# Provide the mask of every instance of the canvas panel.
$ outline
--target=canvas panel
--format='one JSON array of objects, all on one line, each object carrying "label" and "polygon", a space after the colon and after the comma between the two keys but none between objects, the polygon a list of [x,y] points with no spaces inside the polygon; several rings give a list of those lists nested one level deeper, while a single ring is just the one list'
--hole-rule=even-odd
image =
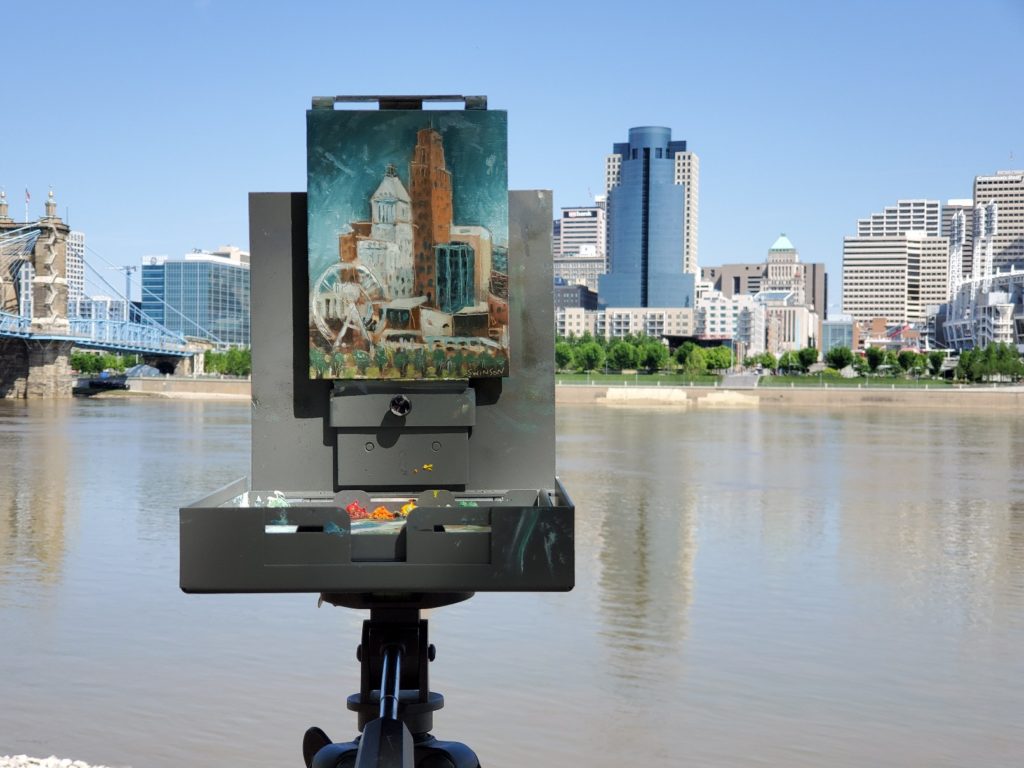
[{"label": "canvas panel", "polygon": [[505,111],[315,110],[307,112],[309,279],[309,375],[315,379],[457,379],[509,375],[507,120]]}]

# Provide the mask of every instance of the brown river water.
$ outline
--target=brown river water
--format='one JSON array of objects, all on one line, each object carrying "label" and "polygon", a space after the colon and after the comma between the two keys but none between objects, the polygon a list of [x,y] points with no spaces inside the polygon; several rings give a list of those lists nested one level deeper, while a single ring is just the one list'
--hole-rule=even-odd
[{"label": "brown river water", "polygon": [[[430,679],[447,703],[435,716],[435,735],[470,744],[487,767],[664,765],[721,767],[1020,766],[1024,764],[1024,424],[1022,416],[948,411],[790,410],[680,411],[568,406],[558,413],[558,472],[577,505],[577,588],[560,594],[486,594],[431,612],[431,638],[439,650]],[[339,741],[354,736],[354,718],[344,698],[358,688],[359,611],[316,606],[316,595],[186,596],[177,589],[178,507],[248,472],[249,410],[246,404],[185,401],[80,400],[56,403],[0,403],[0,754],[51,755],[138,768],[301,766],[301,733],[315,723]]]}]

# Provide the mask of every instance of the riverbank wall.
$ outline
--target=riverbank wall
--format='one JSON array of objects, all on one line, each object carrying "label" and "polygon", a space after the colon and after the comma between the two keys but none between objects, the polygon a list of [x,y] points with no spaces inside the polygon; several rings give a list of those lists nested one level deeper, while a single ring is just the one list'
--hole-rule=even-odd
[{"label": "riverbank wall", "polygon": [[556,387],[556,404],[561,405],[580,405],[694,407],[892,408],[902,410],[935,408],[944,409],[950,408],[1008,412],[1024,412],[1024,387],[907,388],[801,387],[784,388],[766,387],[735,389],[708,387],[670,387],[561,385]]},{"label": "riverbank wall", "polygon": [[[736,389],[709,387],[629,386],[583,385],[560,385],[556,387],[556,405],[597,405],[619,407],[741,408],[747,407],[842,408],[851,407],[909,409],[932,408],[953,408],[1009,412],[1024,412],[1024,387],[983,387],[887,388],[883,386],[858,387],[763,387]],[[214,399],[247,400],[251,398],[250,382],[246,380],[181,377],[154,377],[129,380],[130,392],[179,399]]]},{"label": "riverbank wall", "polygon": [[159,377],[148,377],[130,378],[128,382],[129,392],[138,394],[159,396],[177,399],[223,399],[247,401],[251,399],[251,382],[247,379],[225,379],[190,377],[175,377],[171,376]]}]

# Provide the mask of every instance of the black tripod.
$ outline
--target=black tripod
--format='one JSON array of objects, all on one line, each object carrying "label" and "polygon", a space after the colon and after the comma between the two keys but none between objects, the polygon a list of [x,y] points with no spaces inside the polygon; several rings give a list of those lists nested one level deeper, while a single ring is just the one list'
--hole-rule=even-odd
[{"label": "black tripod", "polygon": [[379,596],[325,594],[322,599],[339,606],[370,609],[370,618],[363,621],[362,640],[356,654],[361,666],[360,692],[347,698],[347,707],[357,713],[360,736],[350,742],[335,743],[318,727],[308,729],[303,740],[303,758],[308,768],[480,768],[479,760],[470,748],[458,742],[440,741],[431,735],[433,712],[443,707],[443,695],[429,690],[428,663],[434,659],[435,647],[428,643],[427,621],[420,618],[420,610],[453,603],[469,598],[473,593],[409,596],[399,601],[383,599]]}]

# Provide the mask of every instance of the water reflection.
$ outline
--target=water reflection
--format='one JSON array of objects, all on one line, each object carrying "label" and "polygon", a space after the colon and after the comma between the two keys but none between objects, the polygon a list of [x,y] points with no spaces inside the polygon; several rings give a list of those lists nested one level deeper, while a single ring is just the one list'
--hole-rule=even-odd
[{"label": "water reflection", "polygon": [[[64,428],[68,403],[54,402],[6,403],[0,402],[0,465],[7,476],[0,494],[0,585],[13,581],[21,587],[37,583],[51,586],[60,583],[67,544],[66,538],[77,517],[76,497],[68,485],[68,448]],[[14,593],[5,587],[0,592],[0,602]]]},{"label": "water reflection", "polygon": [[[652,426],[647,412],[625,409],[597,412],[598,422],[561,423],[560,444],[560,472],[572,474],[570,489],[582,514],[588,517],[578,523],[584,541],[591,529],[596,532],[594,544],[599,568],[597,576],[601,622],[599,633],[607,647],[606,663],[615,678],[632,686],[655,683],[673,675],[685,637],[693,586],[693,566],[696,553],[696,497],[692,483],[670,481],[684,477],[688,456],[669,451],[652,451],[649,446],[673,443],[681,424],[669,417]],[[588,434],[593,428],[601,432],[601,436]]]},{"label": "water reflection", "polygon": [[1017,420],[1000,421],[969,413],[953,419],[928,413],[910,423],[883,419],[875,413],[865,420],[846,419],[849,440],[862,440],[873,447],[843,474],[842,558],[849,575],[865,585],[884,584],[909,612],[935,611],[933,621],[958,629],[992,622],[997,596],[1006,592],[1006,579],[1019,570],[1021,554],[1013,539],[1014,505],[1010,500],[1020,494],[1018,460],[1024,445],[1024,435]]},{"label": "water reflection", "polygon": [[[490,765],[614,765],[654,763],[716,766],[1017,765],[1024,748],[1019,722],[1024,706],[1024,553],[1024,429],[1019,418],[939,412],[900,414],[865,411],[673,411],[578,407],[558,412],[558,470],[577,506],[577,588],[569,594],[484,594],[433,614],[431,634],[440,651],[431,678],[446,697],[438,735],[470,742]],[[258,768],[297,763],[299,735],[314,722],[337,736],[354,732],[343,698],[359,686],[353,653],[362,615],[338,609],[316,611],[311,595],[183,596],[177,589],[177,508],[247,471],[248,409],[241,404],[101,401],[0,407],[0,511],[0,681],[0,752],[58,754],[114,765],[244,764]]]}]

